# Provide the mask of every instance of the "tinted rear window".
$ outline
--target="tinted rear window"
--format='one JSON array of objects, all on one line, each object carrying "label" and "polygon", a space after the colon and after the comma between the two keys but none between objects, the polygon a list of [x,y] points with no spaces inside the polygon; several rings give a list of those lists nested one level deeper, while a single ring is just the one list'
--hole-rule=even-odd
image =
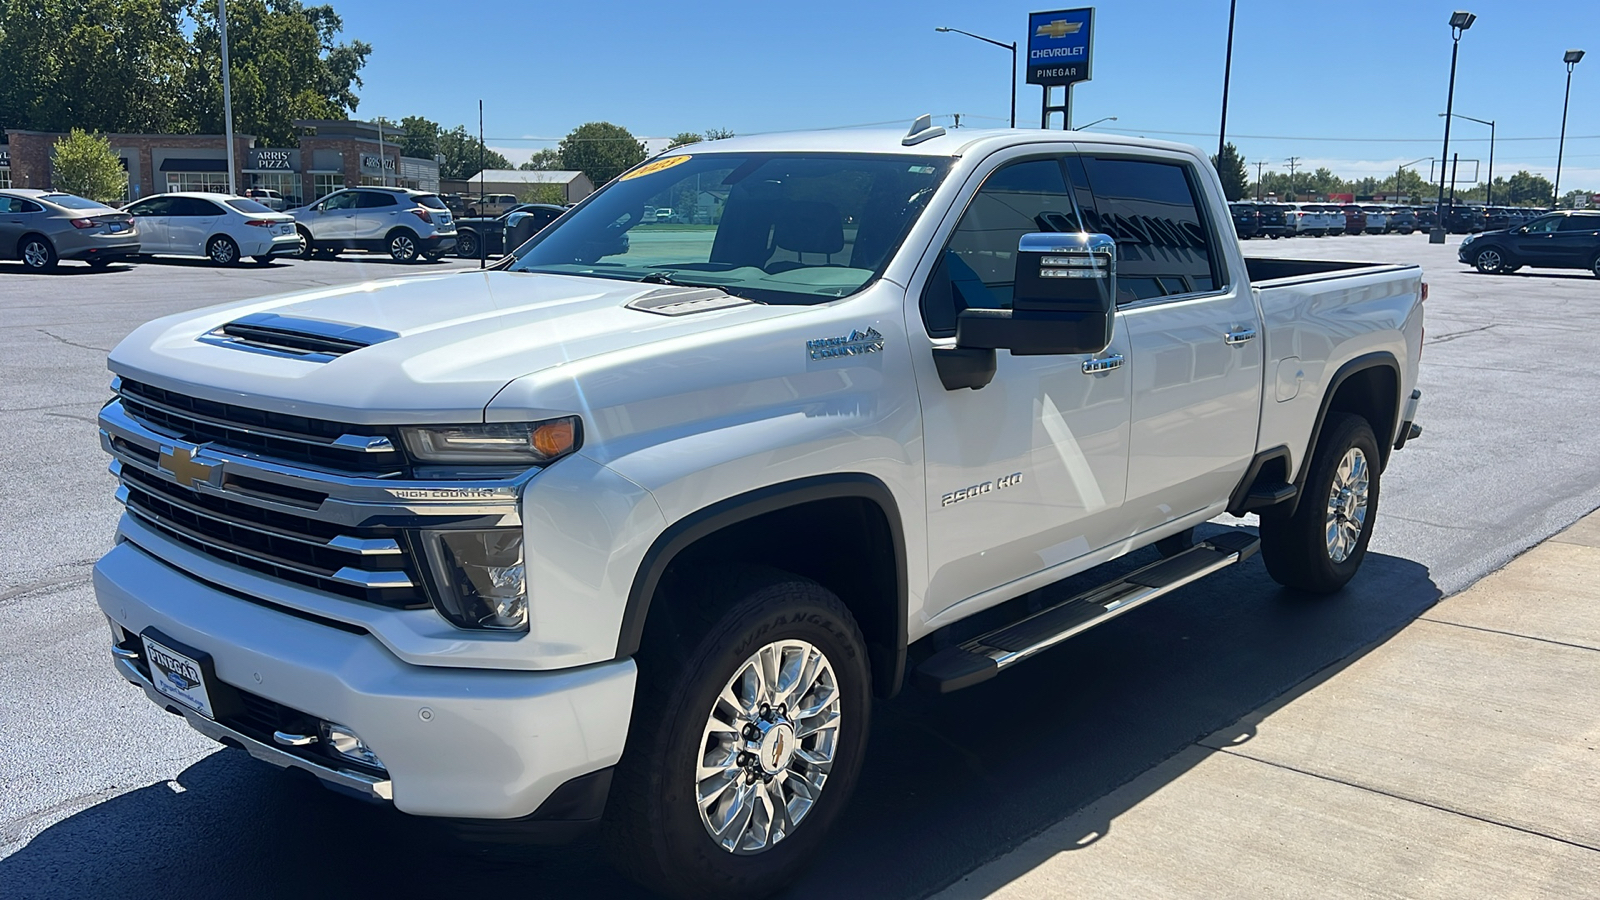
[{"label": "tinted rear window", "polygon": [[246,213],[268,213],[273,212],[270,208],[254,200],[242,198],[238,198],[225,201],[227,205],[238,211]]},{"label": "tinted rear window", "polygon": [[74,195],[58,193],[43,195],[40,199],[58,206],[70,209],[109,209],[104,204]]},{"label": "tinted rear window", "polygon": [[420,205],[432,209],[445,210],[449,209],[439,196],[430,194],[411,197],[411,199]]}]

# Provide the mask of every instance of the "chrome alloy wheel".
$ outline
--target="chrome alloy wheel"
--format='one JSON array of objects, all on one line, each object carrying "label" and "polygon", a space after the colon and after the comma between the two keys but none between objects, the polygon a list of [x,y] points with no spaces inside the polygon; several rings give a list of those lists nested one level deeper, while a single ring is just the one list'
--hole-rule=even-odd
[{"label": "chrome alloy wheel", "polygon": [[801,640],[782,640],[765,645],[743,662],[715,700],[704,730],[700,759],[694,776],[700,818],[712,840],[724,850],[737,855],[756,855],[790,835],[818,801],[834,761],[840,723],[840,693],[833,667],[819,648]]},{"label": "chrome alloy wheel", "polygon": [[1487,274],[1498,273],[1503,267],[1503,259],[1498,251],[1491,249],[1484,249],[1476,255],[1476,266],[1480,272]]},{"label": "chrome alloy wheel", "polygon": [[1336,564],[1345,562],[1354,551],[1362,533],[1367,515],[1369,495],[1369,473],[1367,460],[1361,448],[1351,447],[1342,458],[1334,472],[1326,516],[1326,538],[1329,557]]},{"label": "chrome alloy wheel", "polygon": [[24,246],[22,257],[28,267],[36,269],[44,268],[48,263],[49,259],[48,250],[40,241],[30,241]]},{"label": "chrome alloy wheel", "polygon": [[409,262],[417,258],[418,252],[415,242],[407,233],[395,234],[390,240],[389,249],[391,257],[398,261]]},{"label": "chrome alloy wheel", "polygon": [[213,262],[219,265],[226,265],[235,261],[235,249],[232,243],[225,240],[219,239],[212,242],[209,255]]}]

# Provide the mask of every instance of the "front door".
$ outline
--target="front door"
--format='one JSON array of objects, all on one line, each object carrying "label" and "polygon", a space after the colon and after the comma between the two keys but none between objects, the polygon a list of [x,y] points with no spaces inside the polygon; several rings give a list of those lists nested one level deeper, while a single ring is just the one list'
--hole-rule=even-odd
[{"label": "front door", "polygon": [[356,191],[345,191],[330,195],[322,202],[320,210],[311,224],[313,237],[317,240],[338,243],[348,242],[356,237],[357,213],[356,207],[358,195]]},{"label": "front door", "polygon": [[1507,237],[1515,263],[1534,266],[1559,265],[1556,240],[1557,230],[1565,217],[1552,215],[1541,217],[1530,222],[1521,230],[1511,232]]},{"label": "front door", "polygon": [[20,242],[23,235],[38,228],[37,221],[42,218],[43,208],[38,204],[22,198],[0,196],[0,258],[17,258]]},{"label": "front door", "polygon": [[1127,516],[1132,535],[1195,513],[1230,496],[1255,453],[1260,412],[1264,344],[1255,300],[1247,285],[1227,282],[1228,262],[1221,250],[1220,223],[1209,221],[1200,173],[1180,154],[1167,158],[1084,157],[1096,209],[1086,215],[1091,228],[1110,235],[1117,241],[1119,323],[1132,349],[1128,365],[1133,397],[1127,483]]},{"label": "front door", "polygon": [[[908,312],[908,335],[927,334],[927,343],[913,345],[923,414],[929,574],[923,612],[928,617],[1025,576],[1070,561],[1111,543],[1125,530],[1119,522],[1125,484],[1131,382],[1126,368],[1106,368],[1092,375],[1083,368],[1090,356],[1016,356],[997,350],[995,379],[983,389],[945,390],[931,361],[934,346],[952,346],[957,314],[961,309],[1010,307],[1019,239],[1032,231],[1080,231],[1078,209],[1069,186],[1066,150],[1060,156],[1021,156],[1019,151],[987,172],[962,213],[937,257],[926,261],[919,308]],[[1126,327],[1118,318],[1112,345],[1096,358],[1125,358],[1130,353]]]}]

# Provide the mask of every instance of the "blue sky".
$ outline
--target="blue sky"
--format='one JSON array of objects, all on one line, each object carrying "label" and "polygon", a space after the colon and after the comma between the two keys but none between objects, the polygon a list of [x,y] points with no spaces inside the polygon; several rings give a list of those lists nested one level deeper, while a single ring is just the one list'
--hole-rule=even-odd
[{"label": "blue sky", "polygon": [[[476,124],[476,100],[485,100],[488,143],[517,163],[585,121],[610,120],[645,138],[716,127],[746,133],[909,121],[916,115],[962,113],[964,125],[1004,126],[1007,113],[1009,52],[962,36],[933,31],[944,24],[1005,41],[1023,40],[1028,12],[1084,3],[808,0],[804,3],[658,2],[522,3],[486,0],[449,7],[419,0],[346,0],[338,5],[348,34],[374,44],[357,117],[421,114],[447,125]],[[1593,51],[1574,76],[1562,188],[1600,188],[1600,0],[1240,0],[1228,131],[1245,156],[1280,170],[1289,155],[1348,177],[1392,172],[1396,164],[1439,154],[1449,65],[1451,9],[1468,8],[1479,17],[1462,41],[1455,110],[1499,123],[1495,173],[1507,176],[1520,167],[1553,175],[1568,46]],[[1105,127],[1216,148],[1228,0],[1104,0],[1097,4],[1093,80],[1075,89],[1075,122],[1116,115]],[[1457,120],[1452,148],[1487,164],[1488,128]],[[1037,125],[1041,89],[1023,84],[1018,90],[1018,124]]]}]

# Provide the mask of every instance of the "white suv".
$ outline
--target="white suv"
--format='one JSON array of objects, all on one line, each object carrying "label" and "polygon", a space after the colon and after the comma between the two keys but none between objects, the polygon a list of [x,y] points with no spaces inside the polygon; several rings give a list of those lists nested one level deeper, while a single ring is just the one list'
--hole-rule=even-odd
[{"label": "white suv", "polygon": [[301,258],[311,258],[314,254],[335,255],[346,248],[386,252],[398,262],[414,262],[421,258],[437,260],[456,244],[456,228],[453,218],[444,202],[437,194],[390,187],[363,187],[335,192],[307,206],[294,210]]}]

